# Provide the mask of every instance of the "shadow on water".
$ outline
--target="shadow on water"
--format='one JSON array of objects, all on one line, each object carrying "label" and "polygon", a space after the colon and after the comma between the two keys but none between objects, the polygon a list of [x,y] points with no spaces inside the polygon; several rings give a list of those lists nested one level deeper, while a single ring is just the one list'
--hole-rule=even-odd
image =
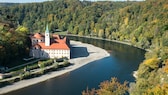
[{"label": "shadow on water", "polygon": [[[6,94],[4,95],[81,95],[81,92],[87,88],[97,88],[101,81],[110,80],[112,76],[113,77],[117,77],[120,82],[124,82],[125,80],[130,82],[134,82],[135,80],[133,76],[132,75],[133,71],[137,70],[139,65],[143,60],[145,51],[126,45],[116,43],[108,41],[97,40],[84,38],[74,37],[69,38],[71,39],[87,43],[100,47],[107,50],[108,51],[110,51],[111,56],[104,58],[100,60],[97,60],[86,65],[80,68],[73,71],[60,76],[35,85],[28,87]],[[80,54],[72,57],[72,58],[89,56],[86,48],[82,47],[76,47],[72,49],[74,50],[77,49],[81,50],[87,54]]]}]

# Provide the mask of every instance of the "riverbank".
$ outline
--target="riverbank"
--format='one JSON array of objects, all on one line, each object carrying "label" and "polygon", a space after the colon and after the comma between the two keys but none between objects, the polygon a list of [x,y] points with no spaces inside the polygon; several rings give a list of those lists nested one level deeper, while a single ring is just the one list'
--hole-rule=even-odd
[{"label": "riverbank", "polygon": [[122,44],[131,46],[144,50],[148,52],[153,52],[149,49],[145,49],[132,44],[131,43],[122,41],[116,40],[105,39],[96,37],[86,36],[82,36],[76,35],[68,34],[65,36],[71,36],[80,37],[89,38],[101,40],[109,41]]},{"label": "riverbank", "polygon": [[42,82],[47,80],[61,75],[74,70],[83,66],[87,64],[96,60],[99,60],[105,57],[107,57],[111,55],[106,51],[98,47],[96,47],[92,45],[79,42],[73,41],[71,41],[71,47],[72,45],[71,50],[72,50],[71,53],[72,58],[68,61],[71,63],[72,63],[74,64],[68,67],[62,68],[61,70],[48,73],[39,77],[31,79],[24,80],[17,82],[12,85],[9,85],[2,88],[0,88],[0,94],[4,94],[9,92],[23,88],[28,86]]}]

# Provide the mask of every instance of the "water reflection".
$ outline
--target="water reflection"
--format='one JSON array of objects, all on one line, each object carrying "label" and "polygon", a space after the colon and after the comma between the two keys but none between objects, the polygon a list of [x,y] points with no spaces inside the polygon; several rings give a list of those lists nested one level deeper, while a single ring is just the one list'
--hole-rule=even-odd
[{"label": "water reflection", "polygon": [[[143,56],[145,52],[145,51],[139,49],[131,46],[117,43],[109,41],[102,40],[96,39],[87,38],[77,37],[68,37],[72,40],[81,41],[85,43],[89,43],[91,44],[102,48],[105,49],[111,53],[111,56],[113,56],[119,59],[119,60],[126,61],[131,61],[135,59],[135,57],[138,58],[138,57],[142,58],[140,57]],[[133,55],[134,57],[132,57]],[[139,52],[140,51],[142,52]]]}]

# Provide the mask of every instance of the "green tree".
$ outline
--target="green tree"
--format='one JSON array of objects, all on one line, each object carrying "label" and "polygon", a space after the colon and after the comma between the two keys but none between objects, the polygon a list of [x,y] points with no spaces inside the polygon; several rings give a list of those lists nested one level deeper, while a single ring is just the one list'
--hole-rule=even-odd
[{"label": "green tree", "polygon": [[19,26],[16,30],[16,32],[18,32],[20,34],[24,34],[24,35],[29,33],[29,32],[28,28],[23,26]]}]

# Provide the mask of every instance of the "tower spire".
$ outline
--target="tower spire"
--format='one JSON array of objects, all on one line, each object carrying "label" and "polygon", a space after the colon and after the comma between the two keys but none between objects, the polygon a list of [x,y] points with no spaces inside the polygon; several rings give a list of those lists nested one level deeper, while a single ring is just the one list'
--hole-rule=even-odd
[{"label": "tower spire", "polygon": [[46,26],[46,33],[49,33],[48,24]]},{"label": "tower spire", "polygon": [[50,34],[49,33],[48,24],[46,25],[45,38],[45,46],[50,46]]}]

